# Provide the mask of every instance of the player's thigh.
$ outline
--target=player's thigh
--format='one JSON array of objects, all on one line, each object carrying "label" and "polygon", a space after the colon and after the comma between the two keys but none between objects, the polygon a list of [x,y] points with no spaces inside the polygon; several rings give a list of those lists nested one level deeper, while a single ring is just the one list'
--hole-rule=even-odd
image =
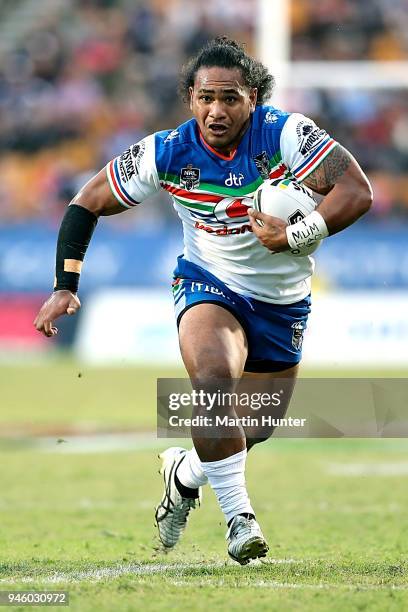
[{"label": "player's thigh", "polygon": [[242,326],[232,312],[214,303],[198,303],[191,307],[182,315],[179,325],[179,340],[182,357],[190,378],[212,377],[225,378],[241,378],[248,351],[246,336]]}]

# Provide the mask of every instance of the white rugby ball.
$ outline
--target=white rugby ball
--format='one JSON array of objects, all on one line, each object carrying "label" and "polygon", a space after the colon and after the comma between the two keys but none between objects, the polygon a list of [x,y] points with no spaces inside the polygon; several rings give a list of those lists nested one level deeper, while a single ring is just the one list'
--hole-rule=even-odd
[{"label": "white rugby ball", "polygon": [[[288,224],[292,225],[303,219],[309,214],[315,210],[317,203],[314,198],[311,191],[295,181],[283,180],[285,181],[266,181],[259,187],[254,196],[254,208],[263,213],[280,218]],[[321,242],[319,241],[301,253],[296,249],[291,249],[285,252],[290,253],[294,256],[302,256],[311,254],[317,249]],[[258,221],[262,226],[262,222]]]}]

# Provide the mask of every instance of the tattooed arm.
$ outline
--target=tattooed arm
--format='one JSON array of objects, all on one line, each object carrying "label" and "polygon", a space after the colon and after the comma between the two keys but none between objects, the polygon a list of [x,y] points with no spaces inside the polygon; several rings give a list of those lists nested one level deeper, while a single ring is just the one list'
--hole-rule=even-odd
[{"label": "tattooed arm", "polygon": [[338,144],[333,150],[311,174],[303,181],[306,186],[318,193],[326,196],[318,207],[318,211],[322,215],[331,234],[335,234],[353,223],[370,208],[372,201],[372,191],[368,180],[355,159],[347,150]]}]

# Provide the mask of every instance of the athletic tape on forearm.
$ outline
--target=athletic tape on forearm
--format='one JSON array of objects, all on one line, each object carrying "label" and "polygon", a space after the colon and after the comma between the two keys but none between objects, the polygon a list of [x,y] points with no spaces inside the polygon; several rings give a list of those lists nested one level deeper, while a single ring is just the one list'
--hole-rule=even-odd
[{"label": "athletic tape on forearm", "polygon": [[302,252],[302,249],[308,249],[316,243],[329,235],[327,226],[321,214],[317,211],[314,211],[300,221],[299,221],[293,225],[289,225],[286,229],[286,233],[289,245],[292,249],[296,249]]},{"label": "athletic tape on forearm", "polygon": [[83,260],[97,222],[97,217],[91,212],[84,207],[73,204],[67,208],[59,231],[56,258],[56,277],[54,290],[68,290],[76,294],[78,289],[81,270]]}]

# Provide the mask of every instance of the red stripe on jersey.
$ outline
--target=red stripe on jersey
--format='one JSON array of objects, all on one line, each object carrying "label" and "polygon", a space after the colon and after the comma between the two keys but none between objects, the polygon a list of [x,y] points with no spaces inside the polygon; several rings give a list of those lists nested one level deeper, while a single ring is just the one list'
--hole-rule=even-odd
[{"label": "red stripe on jersey", "polygon": [[117,181],[114,173],[113,164],[114,160],[109,163],[109,171],[114,187],[121,199],[125,201],[130,206],[135,206],[135,204],[133,203],[123,194]]},{"label": "red stripe on jersey", "polygon": [[286,169],[287,169],[285,165],[283,164],[281,164],[278,169],[275,170],[269,174],[269,178],[274,179],[274,178],[278,178],[284,175]]},{"label": "red stripe on jersey", "polygon": [[296,174],[296,177],[299,178],[312,166],[318,161],[327,150],[327,149],[331,147],[335,141],[331,140],[319,153],[301,172]]},{"label": "red stripe on jersey", "polygon": [[173,194],[182,197],[201,202],[210,202],[217,203],[221,201],[224,196],[220,196],[209,194],[201,194],[193,193],[189,191],[174,187],[169,185],[163,184],[163,188]]}]

